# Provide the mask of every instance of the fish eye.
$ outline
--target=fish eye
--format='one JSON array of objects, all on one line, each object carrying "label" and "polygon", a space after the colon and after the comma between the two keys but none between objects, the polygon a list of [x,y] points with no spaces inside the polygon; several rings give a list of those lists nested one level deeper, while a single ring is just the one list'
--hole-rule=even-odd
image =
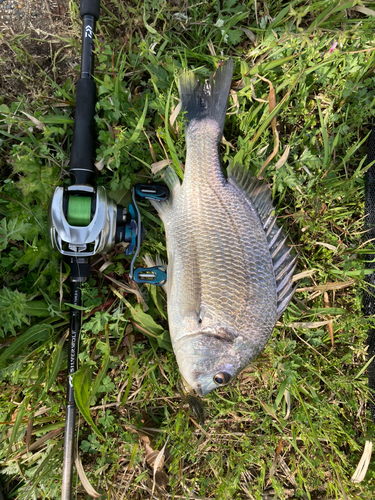
[{"label": "fish eye", "polygon": [[213,378],[215,384],[219,385],[223,385],[227,384],[230,381],[231,375],[225,372],[218,372]]}]

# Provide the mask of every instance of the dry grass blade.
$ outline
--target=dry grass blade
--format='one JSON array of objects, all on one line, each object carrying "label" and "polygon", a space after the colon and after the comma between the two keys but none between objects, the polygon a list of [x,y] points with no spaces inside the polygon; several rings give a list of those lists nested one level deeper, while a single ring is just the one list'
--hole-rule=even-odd
[{"label": "dry grass blade", "polygon": [[286,403],[287,409],[285,417],[286,421],[290,416],[291,408],[291,398],[290,391],[287,389],[285,389],[284,396]]},{"label": "dry grass blade", "polygon": [[104,166],[105,166],[105,162],[104,157],[102,158],[97,162],[95,164],[96,169],[99,171],[103,170]]},{"label": "dry grass blade", "polygon": [[[139,288],[136,284],[137,283],[133,282],[135,288],[134,288],[129,285],[124,284],[124,283],[117,280],[108,275],[104,276],[115,284],[115,285],[129,293],[133,294],[137,296],[138,302],[142,303],[144,311],[148,311],[148,307]],[[113,287],[110,286],[111,290],[121,299],[123,298],[121,294]]]},{"label": "dry grass blade", "polygon": [[267,413],[279,423],[280,423],[280,421],[277,416],[275,410],[266,403],[259,399],[258,400],[259,402],[265,411]]},{"label": "dry grass blade", "polygon": [[[334,346],[334,335],[333,330],[332,321],[330,318],[328,321],[328,328],[331,340],[332,349]],[[324,298],[325,307],[329,309],[330,305],[328,294],[326,290],[323,294]]]},{"label": "dry grass blade", "polygon": [[211,55],[214,57],[216,57],[216,52],[213,44],[211,40],[207,42],[207,45]]},{"label": "dry grass blade", "polygon": [[39,416],[43,414],[49,412],[47,411],[51,410],[51,407],[44,406],[40,408],[33,414],[34,418]]},{"label": "dry grass blade", "polygon": [[278,462],[280,453],[281,453],[282,449],[282,439],[280,439],[279,442],[278,446],[276,450],[272,465],[269,474],[269,479],[266,486],[267,488],[271,483],[270,479],[273,477],[277,469]]},{"label": "dry grass blade", "polygon": [[325,320],[327,321],[311,322],[293,322],[288,325],[290,327],[310,328],[318,328],[322,326],[328,325],[331,320]]},{"label": "dry grass blade", "polygon": [[34,418],[32,416],[28,421],[26,436],[26,449],[28,453],[30,450],[30,445],[33,427]]},{"label": "dry grass blade", "polygon": [[[262,166],[258,174],[258,179],[262,173],[265,168],[276,155],[278,151],[279,147],[279,136],[276,125],[276,116],[274,116],[271,121],[271,125],[274,139],[274,147],[272,152],[266,160]],[[271,81],[259,75],[256,75],[261,79],[269,84],[270,88],[268,100],[269,106],[269,113],[272,113],[276,107],[276,96],[274,88]]]},{"label": "dry grass blade", "polygon": [[103,494],[98,493],[93,487],[90,483],[86,475],[80,458],[78,454],[75,459],[75,463],[77,471],[78,474],[81,481],[82,485],[88,494],[89,495],[94,498],[99,498],[103,496]]},{"label": "dry grass blade", "polygon": [[284,151],[284,152],[280,158],[276,163],[275,165],[275,169],[277,170],[283,166],[287,160],[290,152],[290,147],[291,146],[287,145]]},{"label": "dry grass blade", "polygon": [[152,498],[155,489],[156,483],[156,475],[157,471],[163,467],[164,463],[164,454],[166,446],[168,442],[168,438],[167,440],[163,447],[158,454],[155,459],[153,467],[153,483],[151,497]]},{"label": "dry grass blade", "polygon": [[59,434],[63,432],[63,429],[54,429],[49,432],[42,437],[40,438],[31,445],[30,446],[29,450],[32,451],[40,447],[45,443],[59,435]]},{"label": "dry grass blade", "polygon": [[[273,119],[277,113],[283,106],[288,99],[292,92],[292,91],[298,83],[303,73],[302,71],[292,83],[288,91],[281,100],[277,106],[267,118],[264,122],[259,128],[252,139],[251,138],[250,144],[254,145],[257,141],[265,129]],[[294,186],[297,190],[299,189],[298,185]],[[258,98],[254,100],[259,100]],[[262,102],[264,101],[259,101]]]},{"label": "dry grass blade", "polygon": [[[230,94],[233,100],[234,105],[230,107],[227,111],[226,115],[238,114],[240,109],[239,101],[238,98],[236,90],[230,89]],[[235,108],[235,111],[229,111],[234,108]]]},{"label": "dry grass blade", "polygon": [[240,27],[240,28],[247,36],[251,42],[255,43],[256,41],[256,37],[252,31],[247,28],[243,27]]},{"label": "dry grass blade", "polygon": [[165,167],[174,162],[170,161],[172,160],[165,159],[151,164],[151,171],[154,175]]},{"label": "dry grass blade", "polygon": [[21,113],[22,113],[29,118],[36,127],[40,130],[44,130],[46,127],[46,125],[28,113],[24,111],[21,111]]},{"label": "dry grass blade", "polygon": [[151,494],[151,499],[152,499],[157,481],[160,486],[165,486],[168,482],[168,477],[163,470],[164,462],[164,454],[166,446],[168,442],[168,438],[162,449],[159,451],[153,449],[150,443],[150,440],[148,436],[142,433],[138,433],[139,437],[142,442],[144,446],[146,456],[145,457],[147,463],[153,470],[153,484]]},{"label": "dry grass blade", "polygon": [[233,144],[226,140],[226,139],[223,134],[221,141],[222,144],[226,146],[228,146],[232,149],[235,149],[233,145]]},{"label": "dry grass blade", "polygon": [[51,431],[50,431],[43,436],[37,440],[27,448],[16,456],[17,459],[28,452],[31,452],[41,447],[42,446],[51,439],[53,439],[61,433],[63,432],[63,431],[62,427],[61,429],[55,429]]},{"label": "dry grass blade", "polygon": [[307,277],[311,277],[316,271],[318,269],[313,268],[294,275],[293,278],[293,282],[294,282]]},{"label": "dry grass blade", "polygon": [[351,482],[358,483],[362,482],[365,477],[368,468],[371,460],[372,449],[373,445],[372,441],[365,441],[365,447],[362,456],[354,473],[351,479]]},{"label": "dry grass blade", "polygon": [[171,114],[169,120],[170,125],[175,132],[175,133],[178,132],[178,129],[174,127],[174,123],[180,111],[182,106],[182,102],[180,101]]},{"label": "dry grass blade", "polygon": [[370,16],[375,16],[375,11],[369,8],[362,6],[356,6],[351,9],[354,10],[363,14]]},{"label": "dry grass blade", "polygon": [[320,242],[316,241],[315,244],[321,246],[322,246],[333,251],[337,251],[337,247],[334,246],[330,244],[324,242]]},{"label": "dry grass blade", "polygon": [[148,136],[145,131],[144,129],[143,132],[148,142],[149,150],[150,154],[152,158],[153,162],[155,162],[157,161],[154,149]]},{"label": "dry grass blade", "polygon": [[113,262],[109,260],[105,262],[104,263],[99,269],[99,272],[103,273],[105,270],[106,269],[113,264]]},{"label": "dry grass blade", "polygon": [[308,291],[318,291],[322,292],[332,290],[339,290],[353,285],[355,281],[354,279],[351,279],[345,282],[329,282],[325,284],[299,288],[296,290],[297,292]]},{"label": "dry grass blade", "polygon": [[278,458],[278,462],[287,479],[293,486],[297,488],[299,486],[298,485],[295,479],[294,475],[291,470],[288,466],[284,459],[280,456]]}]

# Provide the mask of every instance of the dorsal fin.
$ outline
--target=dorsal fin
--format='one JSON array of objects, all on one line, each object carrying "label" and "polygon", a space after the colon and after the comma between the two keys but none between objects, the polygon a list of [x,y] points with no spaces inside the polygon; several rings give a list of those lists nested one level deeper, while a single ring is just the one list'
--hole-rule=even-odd
[{"label": "dorsal fin", "polygon": [[272,261],[275,275],[277,290],[277,307],[278,317],[280,317],[289,303],[295,291],[292,280],[297,263],[297,256],[291,255],[291,249],[286,244],[287,236],[286,238],[282,227],[279,228],[276,221],[277,217],[274,213],[274,209],[271,196],[271,191],[267,184],[253,177],[241,165],[237,164],[228,168],[228,178],[240,191],[244,192],[254,208],[257,210],[265,232]]}]

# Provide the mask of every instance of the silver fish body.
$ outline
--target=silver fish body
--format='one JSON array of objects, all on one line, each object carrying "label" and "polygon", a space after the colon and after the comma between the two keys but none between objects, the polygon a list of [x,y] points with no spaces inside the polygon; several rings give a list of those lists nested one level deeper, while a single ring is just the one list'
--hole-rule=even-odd
[{"label": "silver fish body", "polygon": [[219,162],[218,143],[221,137],[232,73],[232,64],[230,60],[218,73],[215,81],[204,87],[189,73],[180,79],[180,93],[183,105],[187,112],[186,140],[187,150],[184,179],[182,185],[172,170],[168,171],[167,180],[171,188],[171,200],[165,204],[154,203],[165,225],[168,257],[168,280],[167,284],[168,316],[171,339],[181,374],[187,383],[200,395],[205,395],[220,385],[225,385],[254,360],[262,350],[271,334],[276,321],[291,299],[293,292],[291,285],[295,262],[276,223],[269,188],[248,175],[241,167],[232,168],[227,179],[223,173]]}]

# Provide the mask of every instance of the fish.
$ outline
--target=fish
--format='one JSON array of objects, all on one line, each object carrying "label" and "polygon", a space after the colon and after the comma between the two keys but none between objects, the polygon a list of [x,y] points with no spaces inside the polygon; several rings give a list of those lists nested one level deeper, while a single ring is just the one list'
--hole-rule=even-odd
[{"label": "fish", "polygon": [[227,385],[261,353],[271,335],[275,324],[288,305],[295,291],[292,280],[298,257],[292,254],[282,227],[278,227],[269,186],[250,175],[247,169],[238,164],[230,166],[226,175],[220,165],[219,146],[222,137],[233,71],[233,60],[231,58],[202,84],[192,71],[185,71],[178,79],[179,92],[185,119],[186,158],[184,175],[182,183],[173,169],[169,166],[164,176],[172,194],[167,202],[152,202],[164,224],[166,236],[168,264],[167,297],[168,320],[172,345],[183,381],[199,396],[205,396],[216,388]]}]

